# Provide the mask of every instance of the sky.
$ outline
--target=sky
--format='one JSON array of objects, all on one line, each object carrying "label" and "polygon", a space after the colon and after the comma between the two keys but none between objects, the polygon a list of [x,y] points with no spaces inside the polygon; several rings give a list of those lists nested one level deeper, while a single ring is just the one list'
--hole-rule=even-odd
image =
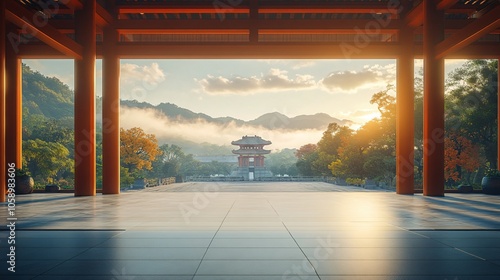
[{"label": "sky", "polygon": [[[248,121],[270,112],[278,112],[291,117],[306,114],[327,113],[333,117],[354,121],[357,127],[379,115],[376,106],[369,103],[372,95],[386,88],[388,84],[396,85],[396,60],[341,59],[307,60],[209,59],[125,60],[121,61],[121,73],[120,90],[121,98],[148,102],[155,105],[166,101],[198,113],[204,113],[214,117],[223,117],[228,116]],[[33,69],[47,76],[55,76],[73,88],[73,60],[46,60],[38,59],[22,61]],[[157,126],[173,125],[167,120],[160,120],[151,112],[144,114],[143,118],[137,118],[137,112],[126,111],[121,113],[122,124],[149,126],[153,130]],[[321,136],[321,131],[316,131],[308,136],[303,133],[292,143],[290,139],[297,135],[279,134],[274,133],[268,136],[280,139],[282,143],[287,142],[288,147],[317,142]],[[102,96],[102,60],[96,60],[96,95]],[[228,136],[212,135],[214,139],[206,141],[216,144],[227,142],[227,137],[236,137],[246,129],[224,128],[235,132]],[[464,60],[446,60],[446,73],[464,64]],[[415,74],[422,68],[422,60],[415,60]],[[170,132],[153,131],[159,135],[173,133],[171,128]],[[207,124],[197,124],[201,127],[207,127]],[[180,128],[178,134],[187,130]],[[273,133],[259,131],[260,134]],[[195,134],[193,138],[199,138],[199,134]]]}]

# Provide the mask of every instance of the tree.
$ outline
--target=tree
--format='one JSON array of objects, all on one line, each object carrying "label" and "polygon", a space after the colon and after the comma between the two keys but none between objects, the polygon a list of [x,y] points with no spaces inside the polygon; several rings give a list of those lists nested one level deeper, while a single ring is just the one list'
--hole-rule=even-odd
[{"label": "tree", "polygon": [[132,172],[138,172],[144,169],[151,170],[152,168],[152,163],[157,156],[161,154],[161,151],[158,147],[158,143],[154,134],[147,134],[140,128],[135,127],[127,130],[120,128],[120,151],[122,164]]},{"label": "tree", "polygon": [[446,111],[446,131],[459,132],[466,135],[473,143],[478,144],[484,149],[484,156],[491,167],[496,167],[497,144],[497,111],[498,77],[497,73],[498,65],[498,60],[471,60],[466,62],[463,66],[454,70],[449,76],[447,80]]},{"label": "tree", "polygon": [[381,116],[366,123],[357,131],[353,131],[346,127],[338,128],[334,136],[331,138],[330,145],[336,148],[336,154],[334,159],[328,164],[328,168],[334,176],[345,179],[357,179],[361,180],[368,178],[386,182],[391,186],[395,175],[395,127],[396,109],[395,98],[388,92],[393,90],[393,85],[388,85],[386,90],[375,93],[369,103],[376,104]]},{"label": "tree", "polygon": [[55,179],[64,173],[73,173],[73,160],[69,158],[70,151],[62,145],[58,143],[47,142],[39,139],[23,141],[23,162],[28,169],[30,170],[34,177],[46,183],[53,183]]},{"label": "tree", "polygon": [[281,174],[282,175],[286,174],[292,176],[298,175],[298,171],[296,167],[296,162],[297,160],[296,155],[297,149],[284,149],[279,151],[274,151],[266,157],[266,164],[271,172],[275,175]]},{"label": "tree", "polygon": [[470,174],[478,169],[481,164],[478,145],[473,144],[470,140],[463,136],[453,133],[445,137],[445,178],[449,183],[460,182],[463,178],[463,174],[467,172],[468,176],[464,179],[466,183],[470,184]]},{"label": "tree", "polygon": [[307,144],[302,146],[295,152],[295,156],[299,159],[303,159],[316,151],[318,147],[316,144]]},{"label": "tree", "polygon": [[318,149],[317,145],[313,144],[308,144],[299,148],[295,154],[298,159],[296,163],[297,168],[300,175],[305,176],[315,176],[319,175],[317,171],[313,169],[313,163],[318,157]]}]

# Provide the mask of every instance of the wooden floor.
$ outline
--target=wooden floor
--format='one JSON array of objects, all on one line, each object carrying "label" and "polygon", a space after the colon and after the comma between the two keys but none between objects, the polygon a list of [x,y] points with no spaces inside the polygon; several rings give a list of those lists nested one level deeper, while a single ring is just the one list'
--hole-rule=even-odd
[{"label": "wooden floor", "polygon": [[[94,197],[74,197],[70,194],[33,194],[16,197],[16,273],[7,272],[8,237],[11,233],[5,225],[0,232],[0,279],[114,279],[118,280],[161,279],[315,279],[334,280],[351,279],[437,279],[499,279],[500,271],[500,197],[480,194],[448,194],[444,197],[433,197],[397,195],[392,192],[362,189],[358,187],[343,187],[322,183],[191,183],[177,184],[138,191],[128,191],[118,195],[98,195]],[[7,205],[0,205],[0,220],[7,224]]]}]

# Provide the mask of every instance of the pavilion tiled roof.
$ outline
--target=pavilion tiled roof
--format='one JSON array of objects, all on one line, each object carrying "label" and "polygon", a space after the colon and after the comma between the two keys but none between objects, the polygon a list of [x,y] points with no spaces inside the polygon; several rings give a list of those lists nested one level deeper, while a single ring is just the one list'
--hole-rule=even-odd
[{"label": "pavilion tiled roof", "polygon": [[241,139],[234,141],[231,142],[232,145],[269,145],[273,143],[270,141],[265,140],[260,137],[261,136],[243,136]]}]

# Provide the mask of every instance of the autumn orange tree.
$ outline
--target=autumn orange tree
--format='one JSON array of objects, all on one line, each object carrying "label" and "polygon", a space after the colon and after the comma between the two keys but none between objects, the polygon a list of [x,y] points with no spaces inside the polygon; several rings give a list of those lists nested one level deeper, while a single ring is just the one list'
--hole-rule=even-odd
[{"label": "autumn orange tree", "polygon": [[141,128],[135,127],[127,130],[120,128],[120,149],[122,165],[128,169],[131,173],[136,174],[145,169],[150,170],[152,169],[152,162],[162,153],[158,146],[158,142],[154,134],[146,134]]},{"label": "autumn orange tree", "polygon": [[472,141],[457,133],[451,133],[445,137],[445,179],[450,184],[457,182],[464,181],[468,184],[470,184],[470,175],[480,167],[481,163],[480,151],[479,146],[472,143]]}]

